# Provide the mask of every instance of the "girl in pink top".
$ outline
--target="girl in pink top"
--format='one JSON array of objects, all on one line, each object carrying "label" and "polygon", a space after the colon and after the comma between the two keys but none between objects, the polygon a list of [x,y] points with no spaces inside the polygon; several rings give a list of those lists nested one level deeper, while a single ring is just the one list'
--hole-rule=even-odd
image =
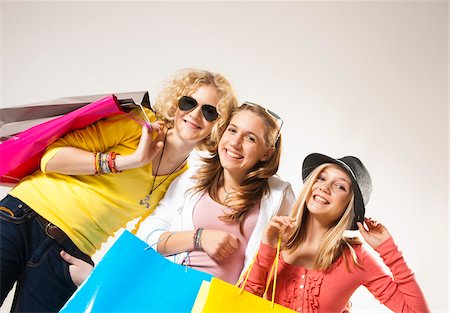
[{"label": "girl in pink top", "polygon": [[[290,215],[273,217],[265,230],[255,263],[250,273],[245,289],[257,295],[262,295],[265,289],[268,272],[274,261],[278,239],[280,235],[283,247],[279,257],[275,296],[275,302],[300,312],[343,312],[352,294],[360,285],[364,285],[378,300],[395,312],[429,312],[428,306],[412,272],[407,265],[387,229],[380,223],[370,218],[364,218],[365,209],[371,190],[371,180],[367,170],[360,160],[352,156],[335,159],[315,152],[305,158],[302,172],[305,185]],[[357,238],[344,237],[344,231],[349,229],[358,229],[367,243],[378,252],[391,273],[384,270],[382,262],[369,253]]]},{"label": "girl in pink top", "polygon": [[212,274],[231,283],[236,283],[243,269],[247,267],[258,248],[265,228],[271,217],[276,214],[287,215],[294,202],[294,196],[289,184],[274,177],[278,168],[281,152],[280,129],[282,125],[281,119],[272,112],[258,105],[246,102],[232,112],[212,155],[204,158],[202,164],[192,172],[189,171],[179,176],[171,185],[164,198],[159,204],[153,215],[143,222],[137,236],[151,245],[156,244],[157,251],[171,260]]},{"label": "girl in pink top", "polygon": [[236,283],[244,266],[245,254],[248,242],[255,228],[259,215],[259,203],[255,204],[248,212],[246,217],[242,223],[230,223],[221,219],[221,215],[233,213],[231,209],[215,201],[206,192],[200,199],[194,209],[193,216],[193,223],[196,230],[200,228],[220,230],[232,235],[237,239],[238,245],[237,249],[228,257],[220,261],[213,260],[205,251],[198,249],[190,252],[184,263],[201,271],[209,273],[226,281],[232,284]]}]

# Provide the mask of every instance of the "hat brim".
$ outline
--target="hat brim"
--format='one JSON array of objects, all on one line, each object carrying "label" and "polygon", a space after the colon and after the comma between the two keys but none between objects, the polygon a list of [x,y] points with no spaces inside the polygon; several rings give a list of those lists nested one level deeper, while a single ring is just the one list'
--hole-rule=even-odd
[{"label": "hat brim", "polygon": [[302,170],[302,178],[304,182],[314,169],[323,164],[328,163],[339,165],[341,168],[347,172],[350,178],[352,183],[352,187],[354,194],[354,218],[351,225],[350,230],[357,230],[358,228],[356,222],[360,222],[363,223],[364,219],[365,211],[365,207],[362,195],[357,181],[355,175],[352,171],[350,167],[344,162],[338,159],[333,158],[319,153],[312,153],[305,158],[303,163]]}]

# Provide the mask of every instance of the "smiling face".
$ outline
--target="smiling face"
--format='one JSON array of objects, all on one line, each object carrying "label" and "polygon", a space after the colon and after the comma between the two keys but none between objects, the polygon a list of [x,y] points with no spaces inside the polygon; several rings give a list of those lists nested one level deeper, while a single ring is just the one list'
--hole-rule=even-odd
[{"label": "smiling face", "polygon": [[247,110],[242,110],[237,113],[231,118],[230,122],[220,140],[218,147],[218,152],[221,164],[224,170],[234,174],[235,177],[243,177],[260,161],[266,161],[270,156],[272,152],[265,139],[267,137],[265,133],[267,128],[263,120],[258,115],[251,111]]},{"label": "smiling face", "polygon": [[214,122],[208,122],[204,117],[201,109],[202,105],[207,104],[217,107],[219,99],[216,89],[210,85],[198,87],[195,91],[188,95],[196,100],[198,104],[196,107],[189,111],[183,111],[178,108],[176,111],[175,116],[174,128],[179,137],[183,140],[195,143],[199,142],[205,138],[210,134],[214,124]]},{"label": "smiling face", "polygon": [[307,207],[311,215],[327,225],[332,223],[341,217],[348,205],[351,199],[353,193],[351,180],[347,172],[337,165],[332,164],[324,168],[319,174],[312,187],[310,196],[307,202]]}]

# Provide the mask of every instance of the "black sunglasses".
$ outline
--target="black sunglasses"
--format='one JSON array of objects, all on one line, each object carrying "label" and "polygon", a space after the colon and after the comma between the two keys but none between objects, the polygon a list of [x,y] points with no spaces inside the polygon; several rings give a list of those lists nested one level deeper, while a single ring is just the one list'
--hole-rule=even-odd
[{"label": "black sunglasses", "polygon": [[246,101],[246,102],[243,103],[243,105],[254,106],[260,107],[261,108],[270,116],[274,119],[276,120],[277,124],[279,124],[279,126],[278,130],[274,144],[275,147],[278,142],[278,140],[281,134],[281,129],[284,123],[284,121],[279,115],[272,111],[258,104]]},{"label": "black sunglasses", "polygon": [[[213,106],[208,104],[204,104],[201,106],[201,110],[204,117],[208,122],[212,122],[216,120],[217,119],[219,114],[218,113],[216,107]],[[178,106],[180,110],[185,111],[189,111],[197,107],[198,103],[195,99],[189,96],[182,96],[179,100]]]}]

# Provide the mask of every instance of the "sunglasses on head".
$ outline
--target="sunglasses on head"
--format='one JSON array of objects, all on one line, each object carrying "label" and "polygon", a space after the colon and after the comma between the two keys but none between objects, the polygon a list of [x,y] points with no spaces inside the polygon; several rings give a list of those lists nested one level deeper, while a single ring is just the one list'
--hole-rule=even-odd
[{"label": "sunglasses on head", "polygon": [[283,125],[284,121],[279,115],[272,111],[258,104],[246,101],[246,102],[243,103],[243,105],[254,106],[261,108],[270,116],[274,119],[276,120],[277,124],[279,124],[279,126],[278,130],[274,144],[274,146],[276,145],[281,134],[281,129]]},{"label": "sunglasses on head", "polygon": [[[180,110],[185,111],[190,111],[194,109],[194,108],[198,106],[198,102],[193,98],[189,96],[182,96],[179,100],[178,106]],[[204,117],[208,122],[212,122],[216,120],[218,117],[218,113],[216,107],[213,106],[208,104],[204,104],[201,106],[201,110]]]}]

